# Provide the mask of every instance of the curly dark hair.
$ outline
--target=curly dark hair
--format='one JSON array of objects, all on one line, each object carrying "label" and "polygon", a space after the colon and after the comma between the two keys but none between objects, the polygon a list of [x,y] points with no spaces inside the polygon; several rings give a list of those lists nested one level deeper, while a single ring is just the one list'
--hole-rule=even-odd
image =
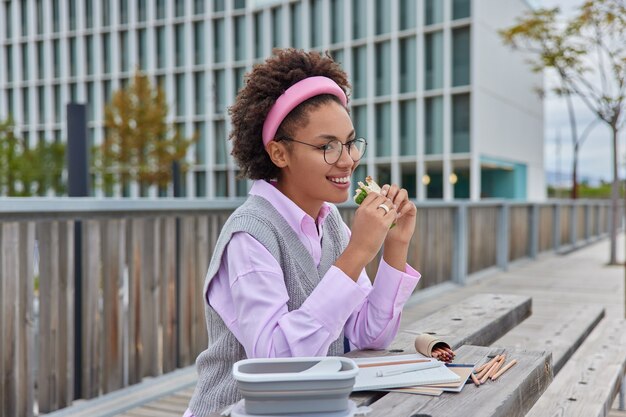
[{"label": "curly dark hair", "polygon": [[[236,97],[234,105],[229,108],[232,126],[229,137],[233,142],[232,154],[241,169],[240,176],[244,178],[270,180],[278,177],[280,170],[271,160],[264,147],[262,137],[263,124],[273,104],[290,86],[306,78],[313,76],[325,76],[335,81],[348,95],[350,88],[347,75],[328,53],[310,52],[290,48],[288,49],[274,50],[274,55],[266,60],[263,64],[256,65],[250,73],[246,74],[244,85]],[[279,127],[275,137],[289,136],[295,126],[307,125],[309,111],[331,101],[341,102],[334,95],[324,94],[305,101],[292,110]]]}]

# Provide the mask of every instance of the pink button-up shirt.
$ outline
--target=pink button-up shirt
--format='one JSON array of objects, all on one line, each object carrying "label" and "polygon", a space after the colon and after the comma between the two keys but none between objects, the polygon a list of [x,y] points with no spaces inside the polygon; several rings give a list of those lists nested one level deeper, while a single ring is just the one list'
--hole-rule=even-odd
[{"label": "pink button-up shirt", "polygon": [[[208,301],[243,346],[248,358],[264,357],[315,356],[325,355],[331,343],[338,338],[342,330],[350,342],[350,347],[380,349],[389,345],[397,333],[403,306],[412,293],[421,275],[407,264],[402,272],[381,261],[373,286],[363,269],[356,283],[340,269],[332,266],[299,309],[290,312],[287,307],[288,295],[280,265],[261,243],[243,231],[233,235],[225,250],[218,272],[211,282],[206,295]],[[255,181],[249,193],[265,198],[280,212],[310,253],[316,265],[321,261],[322,225],[330,210],[329,205],[323,204],[317,222],[275,187],[266,181]],[[184,417],[192,416],[188,410]]]}]

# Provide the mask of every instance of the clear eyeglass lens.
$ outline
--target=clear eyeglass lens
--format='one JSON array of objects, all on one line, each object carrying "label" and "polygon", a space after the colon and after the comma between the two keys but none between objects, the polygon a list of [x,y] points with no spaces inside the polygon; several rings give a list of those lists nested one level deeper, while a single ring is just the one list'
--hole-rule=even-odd
[{"label": "clear eyeglass lens", "polygon": [[347,146],[346,150],[355,162],[361,159],[362,156],[365,149],[366,144],[364,139],[360,138],[353,141],[348,142],[349,144],[345,145],[338,140],[334,140],[329,142],[326,146],[325,154],[325,158],[327,163],[332,164],[336,163],[339,159],[341,155],[343,146]]}]

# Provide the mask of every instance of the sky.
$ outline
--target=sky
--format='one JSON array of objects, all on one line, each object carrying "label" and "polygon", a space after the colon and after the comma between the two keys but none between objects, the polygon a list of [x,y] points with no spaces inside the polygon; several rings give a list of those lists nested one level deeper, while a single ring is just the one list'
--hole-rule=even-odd
[{"label": "sky", "polygon": [[[566,101],[552,95],[544,98],[544,165],[547,172],[555,174],[559,172],[568,179],[572,169],[572,142]],[[596,124],[579,151],[579,171],[582,177],[587,177],[592,181],[607,180],[612,179],[611,156],[611,135],[610,130],[603,122]],[[576,100],[574,104],[579,134],[596,118],[581,100]],[[536,0],[532,3],[545,7],[559,7],[566,13],[573,13],[578,5],[583,2],[579,0]],[[624,141],[626,141],[626,136],[622,133],[618,140],[622,143],[621,149],[618,154],[618,164],[626,162]],[[557,77],[549,72],[545,74],[545,88],[555,84]]]}]

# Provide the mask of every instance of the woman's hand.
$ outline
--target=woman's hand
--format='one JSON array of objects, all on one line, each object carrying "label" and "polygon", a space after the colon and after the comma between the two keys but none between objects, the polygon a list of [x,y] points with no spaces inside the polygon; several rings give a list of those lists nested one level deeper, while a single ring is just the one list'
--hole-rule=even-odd
[{"label": "woman's hand", "polygon": [[407,191],[395,184],[392,185],[386,184],[381,187],[382,189],[381,194],[390,199],[397,210],[397,216],[395,220],[396,225],[388,232],[384,245],[391,243],[395,245],[399,244],[408,245],[415,231],[416,217],[416,207],[414,203],[409,200]]}]

